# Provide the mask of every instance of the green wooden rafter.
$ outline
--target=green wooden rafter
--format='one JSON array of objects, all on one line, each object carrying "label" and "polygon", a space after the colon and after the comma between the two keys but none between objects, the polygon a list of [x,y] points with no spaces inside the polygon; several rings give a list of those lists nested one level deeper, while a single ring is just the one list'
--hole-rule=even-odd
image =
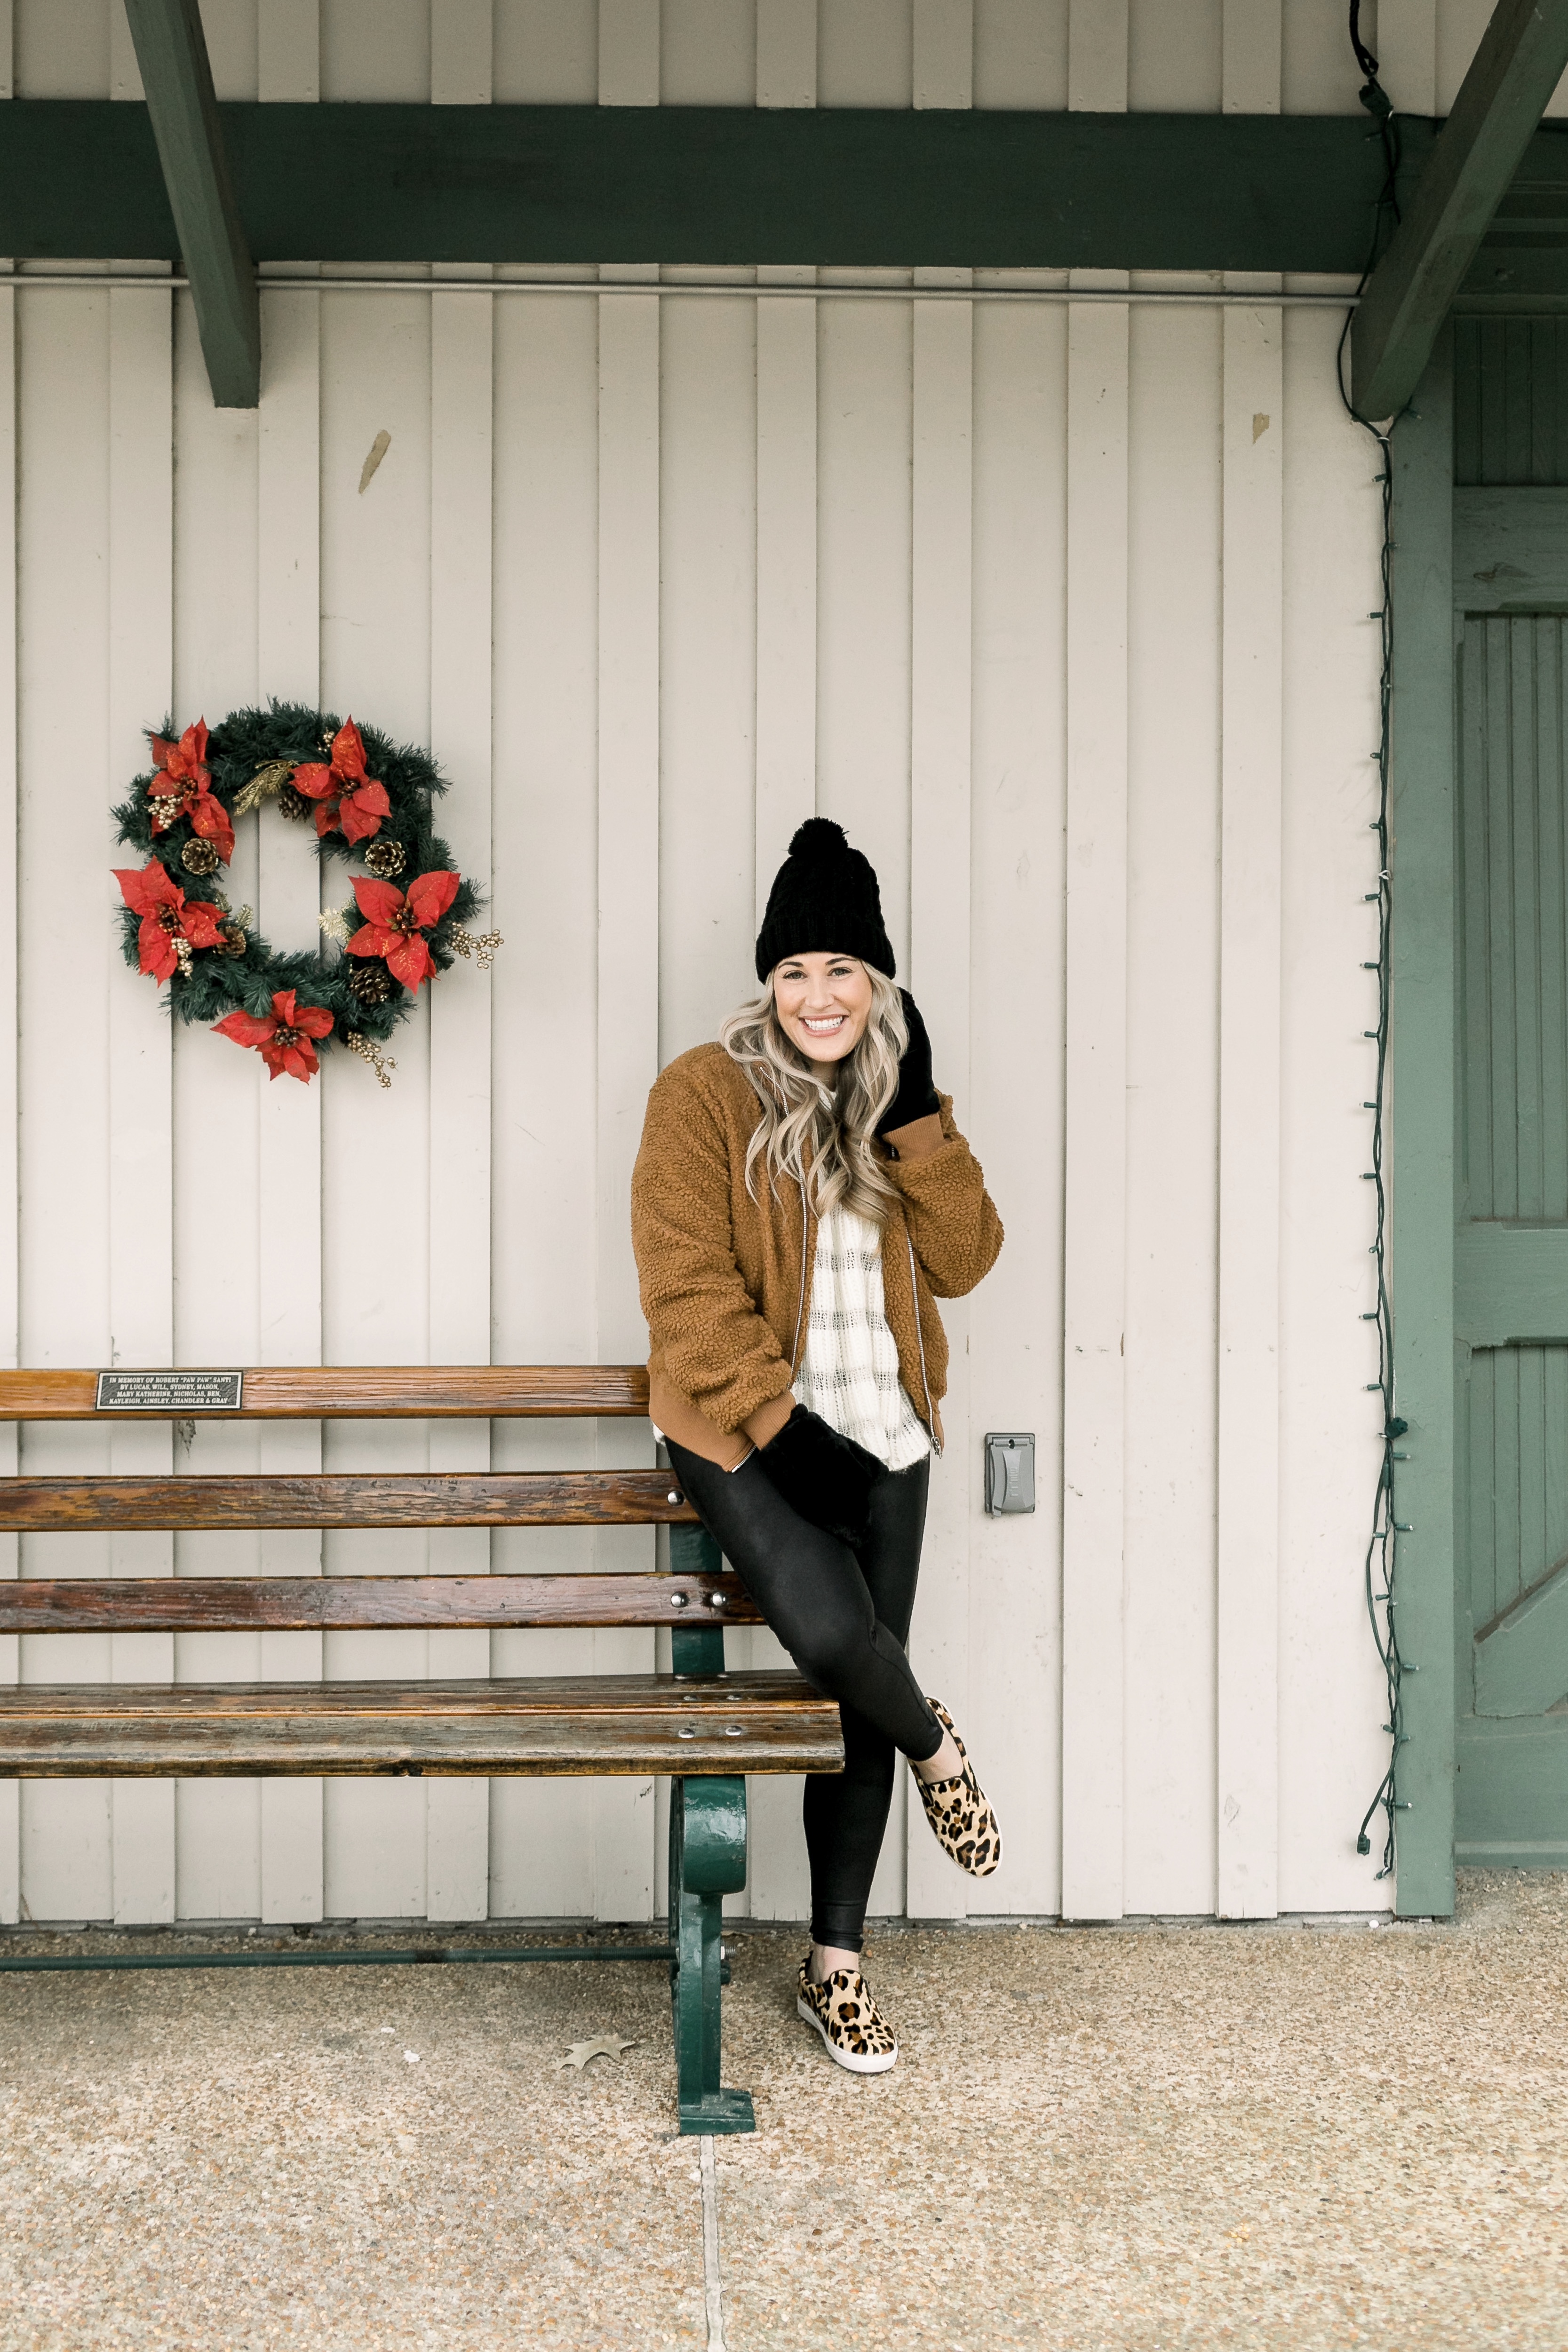
[{"label": "green wooden rafter", "polygon": [[1352,331],[1352,405],[1359,417],[1376,420],[1395,415],[1406,405],[1431,355],[1440,327],[1460,289],[1568,62],[1568,0],[1500,0],[1396,233],[1368,281]]},{"label": "green wooden rafter", "polygon": [[197,0],[124,0],[168,199],[191,289],[200,339],[216,405],[253,409],[259,402],[260,338],[256,273],[233,187]]}]

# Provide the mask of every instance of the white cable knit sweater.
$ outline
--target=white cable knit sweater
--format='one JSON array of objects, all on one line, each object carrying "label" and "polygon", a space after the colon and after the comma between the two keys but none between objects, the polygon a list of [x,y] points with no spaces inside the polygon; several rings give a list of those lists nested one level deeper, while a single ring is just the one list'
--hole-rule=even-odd
[{"label": "white cable knit sweater", "polygon": [[910,1467],[931,1452],[930,1439],[900,1382],[898,1348],[885,1317],[880,1227],[841,1204],[819,1221],[805,1346],[794,1386],[800,1402],[894,1471]]}]

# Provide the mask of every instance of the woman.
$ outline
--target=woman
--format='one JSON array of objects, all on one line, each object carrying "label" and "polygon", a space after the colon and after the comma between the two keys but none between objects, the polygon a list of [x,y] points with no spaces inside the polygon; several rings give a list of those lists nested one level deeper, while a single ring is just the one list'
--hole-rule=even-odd
[{"label": "woman", "polygon": [[812,1883],[812,1948],[799,1972],[797,2008],[840,2064],[864,2074],[892,2067],[898,2044],[859,1971],[866,1908],[889,1809],[897,1751],[910,1759],[931,1829],[960,1867],[984,1877],[1001,1859],[997,1824],[948,1716],[922,1696],[905,1656],[948,1351],[934,1298],[968,1293],[995,1261],[1003,1234],[978,1166],[932,1084],[930,1043],[912,1000],[898,988],[874,871],[835,824],[814,818],[799,828],[772,890],[755,955],[763,993],[725,1021],[719,1040],[677,1058],[653,1087],[633,1181],[633,1237],[650,1339],[650,1412],[684,1490],[800,1671],[841,1705],[846,1770],[806,1779],[804,1813]]}]

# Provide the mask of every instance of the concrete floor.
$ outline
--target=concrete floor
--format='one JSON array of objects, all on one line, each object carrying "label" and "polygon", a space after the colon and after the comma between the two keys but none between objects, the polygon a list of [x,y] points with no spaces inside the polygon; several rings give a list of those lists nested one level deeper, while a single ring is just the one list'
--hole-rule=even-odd
[{"label": "concrete floor", "polygon": [[[1007,1928],[881,1933],[868,1969],[904,2044],[892,2075],[857,2083],[834,2067],[792,2011],[795,1935],[740,1931],[727,2009],[726,2078],[754,2091],[759,2134],[715,2143],[728,2352],[984,2352],[1013,2346],[1110,2352],[1202,2346],[1561,2350],[1568,2345],[1568,2066],[1564,2019],[1568,1878],[1472,1875],[1453,1927]],[[698,2142],[673,2136],[668,1998],[655,1966],[589,1964],[449,1969],[240,1970],[0,1978],[0,2346],[37,2352],[154,2346],[205,2352],[300,2345],[328,2351],[706,2346]],[[604,2031],[636,2040],[622,2060],[562,2068],[568,2044]],[[0,1936],[0,1953],[126,1944],[124,1938]]]}]

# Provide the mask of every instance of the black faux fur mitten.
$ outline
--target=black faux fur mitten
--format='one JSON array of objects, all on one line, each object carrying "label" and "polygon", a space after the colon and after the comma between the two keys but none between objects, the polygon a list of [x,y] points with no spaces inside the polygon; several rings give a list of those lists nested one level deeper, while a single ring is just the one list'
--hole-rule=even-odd
[{"label": "black faux fur mitten", "polygon": [[883,1467],[868,1451],[837,1431],[807,1407],[797,1403],[789,1420],[756,1457],[784,1500],[804,1518],[858,1549],[868,1534],[868,1503],[871,1490]]}]

